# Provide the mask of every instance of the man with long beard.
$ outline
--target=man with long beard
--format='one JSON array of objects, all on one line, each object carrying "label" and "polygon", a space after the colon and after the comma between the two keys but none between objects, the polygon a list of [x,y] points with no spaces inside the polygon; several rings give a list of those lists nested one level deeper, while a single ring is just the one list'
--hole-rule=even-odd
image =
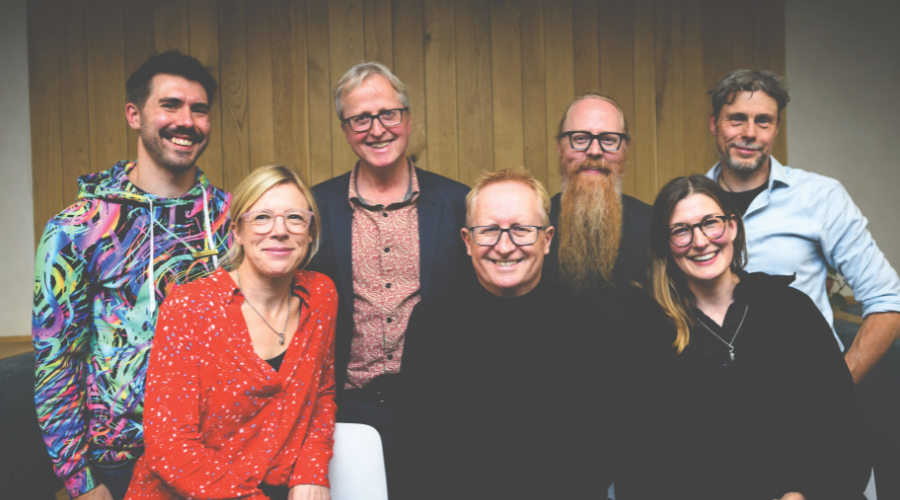
[{"label": "man with long beard", "polygon": [[611,285],[623,290],[635,281],[645,282],[651,206],[621,192],[621,185],[627,163],[629,140],[624,113],[613,99],[602,94],[587,93],[572,102],[561,120],[557,142],[563,191],[552,198],[550,219],[557,232],[546,260],[545,271],[550,278],[560,281],[577,294],[586,294]]}]

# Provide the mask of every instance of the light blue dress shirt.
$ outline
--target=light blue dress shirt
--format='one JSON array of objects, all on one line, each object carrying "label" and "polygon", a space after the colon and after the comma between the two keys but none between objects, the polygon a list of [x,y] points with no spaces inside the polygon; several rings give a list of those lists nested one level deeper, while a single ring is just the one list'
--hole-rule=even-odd
[{"label": "light blue dress shirt", "polygon": [[[749,261],[745,269],[749,272],[763,272],[775,275],[797,275],[792,285],[810,296],[833,329],[833,315],[825,289],[827,274],[826,263],[836,269],[846,280],[858,301],[863,304],[863,316],[879,312],[900,311],[900,278],[885,258],[867,229],[867,221],[838,180],[784,166],[772,157],[767,188],[753,200],[743,218],[745,227]],[[713,180],[718,180],[722,166],[718,162],[706,175]]]}]

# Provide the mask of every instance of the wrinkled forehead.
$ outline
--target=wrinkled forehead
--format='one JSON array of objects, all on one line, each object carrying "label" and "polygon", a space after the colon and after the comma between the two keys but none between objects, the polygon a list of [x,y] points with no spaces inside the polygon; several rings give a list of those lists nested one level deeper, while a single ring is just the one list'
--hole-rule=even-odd
[{"label": "wrinkled forehead", "polygon": [[540,223],[542,215],[538,193],[525,183],[514,181],[503,181],[486,185],[477,193],[472,211],[469,215],[475,222],[484,223],[502,220],[510,220],[521,224]]},{"label": "wrinkled forehead", "polygon": [[567,114],[563,131],[582,130],[593,133],[610,132],[625,133],[625,121],[623,115],[615,105],[605,100],[597,98],[586,98],[572,105]]}]

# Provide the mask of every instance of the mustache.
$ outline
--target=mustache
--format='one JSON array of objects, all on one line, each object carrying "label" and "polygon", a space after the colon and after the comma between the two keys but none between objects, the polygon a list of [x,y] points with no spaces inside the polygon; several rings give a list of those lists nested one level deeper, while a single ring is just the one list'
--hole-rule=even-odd
[{"label": "mustache", "polygon": [[612,170],[609,164],[605,160],[601,159],[586,159],[578,165],[577,171],[579,172],[587,170],[597,170],[602,172],[608,175],[612,173]]},{"label": "mustache", "polygon": [[734,147],[751,150],[758,151],[762,150],[762,147],[758,144],[751,142],[747,142],[736,141],[728,143],[728,147]]},{"label": "mustache", "polygon": [[186,137],[194,142],[199,142],[203,140],[204,136],[192,128],[180,127],[174,127],[176,128],[162,130],[160,133],[161,136],[170,138],[177,135],[178,136]]}]

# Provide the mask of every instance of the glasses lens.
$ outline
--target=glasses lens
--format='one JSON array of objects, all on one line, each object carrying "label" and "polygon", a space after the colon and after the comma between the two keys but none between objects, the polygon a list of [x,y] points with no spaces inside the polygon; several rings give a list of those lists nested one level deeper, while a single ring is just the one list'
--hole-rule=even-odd
[{"label": "glasses lens", "polygon": [[379,115],[381,121],[383,125],[388,126],[395,126],[399,124],[402,120],[402,109],[393,109],[391,110],[387,110],[383,112]]},{"label": "glasses lens", "polygon": [[593,136],[589,134],[583,133],[574,133],[570,135],[570,143],[573,149],[578,150],[584,150],[588,149],[593,138]]},{"label": "glasses lens", "polygon": [[478,227],[473,230],[475,244],[488,246],[496,244],[496,243],[501,232],[500,228],[496,227]]},{"label": "glasses lens", "polygon": [[718,218],[711,218],[704,221],[703,222],[701,227],[703,232],[707,237],[707,238],[714,239],[721,237],[724,232],[726,225],[724,221]]},{"label": "glasses lens", "polygon": [[351,117],[348,121],[352,130],[357,132],[361,132],[366,131],[371,127],[372,123],[372,117],[368,115],[360,115],[358,116]]},{"label": "glasses lens", "polygon": [[511,235],[513,242],[517,245],[528,245],[533,244],[536,240],[538,231],[536,227],[528,226],[518,226],[510,228],[509,233]]},{"label": "glasses lens", "polygon": [[692,228],[685,226],[679,226],[671,229],[670,238],[673,244],[680,247],[690,245],[692,238]]},{"label": "glasses lens", "polygon": [[600,143],[602,147],[605,151],[617,151],[621,144],[621,137],[615,134],[609,133],[605,133],[600,135]]}]

